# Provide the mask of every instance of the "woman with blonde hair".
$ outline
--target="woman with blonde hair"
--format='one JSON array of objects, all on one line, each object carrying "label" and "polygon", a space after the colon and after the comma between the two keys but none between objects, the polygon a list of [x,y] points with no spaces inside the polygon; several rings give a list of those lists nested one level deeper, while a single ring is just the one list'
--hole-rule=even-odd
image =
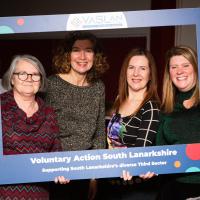
[{"label": "woman with blonde hair", "polygon": [[[161,121],[158,132],[156,141],[157,145],[166,145],[183,144],[196,143],[200,142],[200,101],[199,84],[198,71],[197,56],[195,51],[191,48],[187,46],[177,46],[172,48],[167,52],[166,57],[166,62],[164,78],[163,85],[163,97],[161,107],[162,114],[161,117]],[[194,197],[200,196],[200,173],[188,173],[187,174],[165,175],[167,179],[162,188],[160,196],[160,200],[167,200],[172,199],[181,200]]]}]

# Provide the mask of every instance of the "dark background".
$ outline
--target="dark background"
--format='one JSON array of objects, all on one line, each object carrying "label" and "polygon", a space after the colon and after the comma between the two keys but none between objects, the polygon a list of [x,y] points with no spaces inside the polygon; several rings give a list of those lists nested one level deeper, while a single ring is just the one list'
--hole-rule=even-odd
[{"label": "dark background", "polygon": [[[50,34],[50,37],[45,38],[45,34],[39,36],[36,34],[26,34],[26,38],[22,35],[18,34],[19,35],[14,35],[8,38],[4,37],[0,38],[0,78],[1,78],[10,64],[12,57],[17,54],[30,54],[36,56],[43,64],[48,75],[52,75],[52,59],[53,51],[56,47],[61,39],[61,38]],[[122,63],[125,56],[129,51],[131,49],[135,47],[140,47],[147,48],[147,38],[138,36],[139,37],[122,37],[108,38],[102,37],[100,38],[105,54],[110,65],[110,68],[103,78],[106,88],[106,102],[113,102],[117,94],[119,74]],[[166,50],[174,45],[175,35],[175,27],[155,27],[150,29],[150,50],[155,58],[158,72],[159,88],[159,93],[161,96],[162,90],[161,92],[164,63],[164,57]],[[67,10],[69,11],[59,9],[59,13],[55,5],[55,7],[47,13],[43,7],[45,3],[38,3],[39,6],[35,6],[37,1],[29,6],[22,1],[18,0],[18,6],[14,9],[12,5],[8,10],[8,4],[15,1],[2,1],[0,16],[13,16],[49,14],[69,14],[74,12]],[[169,1],[161,0],[163,1],[151,0],[151,9],[171,9],[176,8],[176,1]],[[112,7],[105,7],[110,11],[116,11],[136,10],[130,7],[128,8],[124,6],[127,4],[118,4],[116,0]],[[98,6],[89,8],[87,12],[100,12],[103,10],[98,10]],[[87,5],[91,4],[91,1],[78,1],[83,3],[82,7],[86,9]],[[82,11],[74,8],[76,0],[70,5],[72,10],[76,10],[76,14]],[[19,8],[20,6],[24,7],[22,14]]]}]

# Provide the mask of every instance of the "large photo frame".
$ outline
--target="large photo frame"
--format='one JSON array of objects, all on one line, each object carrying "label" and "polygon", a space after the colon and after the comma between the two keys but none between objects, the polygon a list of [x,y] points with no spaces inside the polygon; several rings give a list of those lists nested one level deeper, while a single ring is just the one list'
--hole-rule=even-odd
[{"label": "large photo frame", "polygon": [[[2,125],[2,121],[0,117],[0,169],[1,173],[0,180],[0,184],[6,184],[32,182],[52,181],[57,175],[63,175],[70,179],[82,179],[108,177],[119,177],[123,169],[127,169],[131,172],[136,175],[143,173],[150,170],[158,174],[192,172],[200,172],[200,157],[198,153],[195,157],[188,156],[187,152],[190,151],[193,156],[195,152],[200,152],[200,144],[191,144],[164,146],[158,146],[142,148],[134,148],[115,150],[92,150],[64,152],[46,153],[15,155],[3,156]],[[114,29],[122,29],[146,27],[174,26],[181,25],[195,25],[196,29],[197,48],[198,56],[198,63],[200,63],[200,8],[191,8],[189,9],[150,10],[140,11],[112,12],[52,15],[28,16],[4,17],[0,17],[0,33],[3,37],[9,34],[47,32],[81,30]],[[0,113],[1,116],[1,108]]]}]

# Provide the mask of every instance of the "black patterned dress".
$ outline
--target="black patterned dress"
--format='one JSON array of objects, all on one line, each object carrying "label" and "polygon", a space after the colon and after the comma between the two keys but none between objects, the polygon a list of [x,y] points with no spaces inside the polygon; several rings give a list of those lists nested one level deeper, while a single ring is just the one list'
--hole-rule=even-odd
[{"label": "black patterned dress", "polygon": [[120,113],[115,113],[112,117],[108,125],[108,128],[107,133],[113,147],[141,147],[150,146],[154,144],[159,123],[159,109],[157,103],[154,103],[156,102],[148,100],[143,106],[135,115],[131,116],[121,117]]}]

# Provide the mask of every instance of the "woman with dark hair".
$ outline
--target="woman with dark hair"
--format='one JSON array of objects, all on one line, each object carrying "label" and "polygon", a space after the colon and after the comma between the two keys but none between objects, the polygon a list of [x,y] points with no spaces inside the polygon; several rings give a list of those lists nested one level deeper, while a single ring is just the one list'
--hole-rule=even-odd
[{"label": "woman with dark hair", "polygon": [[[167,52],[164,78],[163,83],[163,95],[161,107],[161,121],[156,140],[157,145],[168,145],[181,144],[200,143],[200,103],[199,80],[198,73],[197,54],[193,49],[187,46],[177,46],[172,48]],[[164,184],[160,193],[160,199],[163,200],[173,199],[177,200],[194,199],[200,199],[200,173],[188,173],[184,174],[163,175]]]},{"label": "woman with dark hair", "polygon": [[[104,85],[100,78],[103,73],[108,69],[108,65],[96,37],[92,33],[79,31],[81,32],[71,32],[56,53],[53,59],[55,67],[56,74],[49,77],[48,89],[46,95],[46,102],[53,106],[57,114],[60,131],[60,138],[62,145],[64,151],[78,150],[101,149],[106,148],[105,121],[105,94]],[[66,185],[58,185],[56,188],[61,191],[55,194],[55,199],[88,199],[88,194],[90,199],[93,199],[95,194],[94,189],[96,184],[96,180],[90,180],[90,188],[94,188],[88,192],[88,180],[83,180],[81,181],[70,181],[70,183]]]},{"label": "woman with dark hair", "polygon": [[[153,57],[149,51],[137,48],[132,50],[131,50],[124,60],[120,73],[118,95],[112,109],[113,115],[108,125],[107,137],[109,149],[118,148],[141,147],[151,146],[155,144],[155,139],[159,122],[159,98],[157,92],[157,76],[155,63]],[[121,199],[119,200],[131,199],[140,200],[138,199],[152,200],[156,198],[155,182],[153,180],[154,173],[149,172],[139,177],[134,177],[128,172],[124,171],[122,175],[123,179],[112,179],[107,183],[110,183],[106,188],[106,196],[102,199]],[[150,180],[143,180],[153,178]]]}]

